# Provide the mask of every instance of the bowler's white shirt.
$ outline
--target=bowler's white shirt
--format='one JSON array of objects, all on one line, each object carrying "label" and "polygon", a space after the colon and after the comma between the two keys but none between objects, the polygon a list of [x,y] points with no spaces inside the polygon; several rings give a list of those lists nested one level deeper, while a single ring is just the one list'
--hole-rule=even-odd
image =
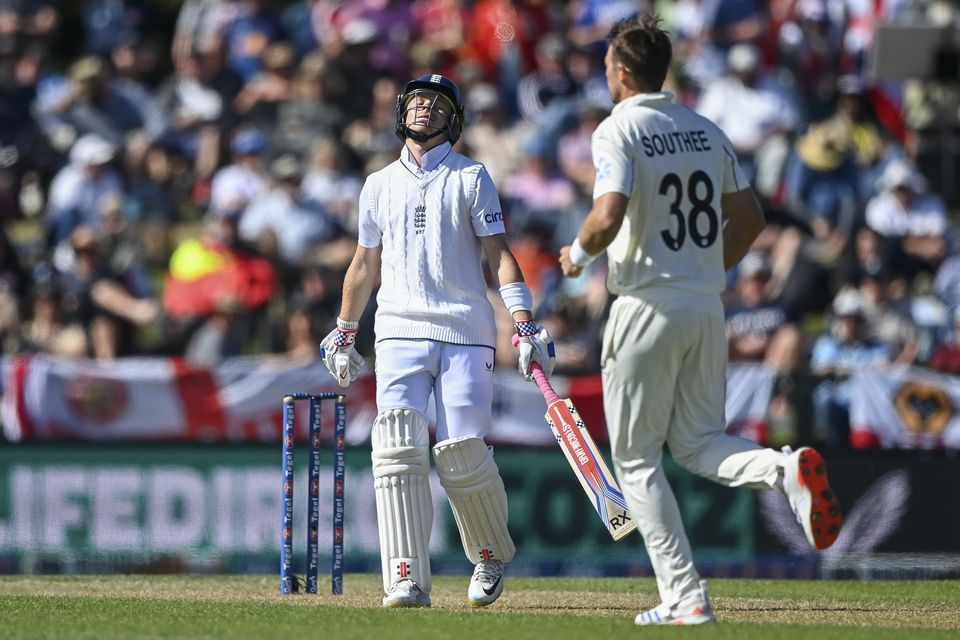
[{"label": "bowler's white shirt", "polygon": [[687,108],[674,103],[672,92],[660,92],[633,96],[618,103],[593,134],[592,150],[596,172],[594,199],[612,191],[627,195],[629,200],[626,216],[616,237],[607,249],[609,264],[608,286],[611,292],[620,295],[637,295],[649,287],[666,287],[704,294],[719,294],[725,287],[722,233],[721,194],[746,189],[749,184],[739,166],[730,142],[715,124]]},{"label": "bowler's white shirt", "polygon": [[496,332],[493,309],[487,298],[487,286],[482,269],[480,237],[504,233],[503,213],[493,181],[482,164],[453,151],[448,142],[428,151],[422,158],[422,166],[418,166],[407,148],[403,148],[400,158],[367,178],[360,195],[358,243],[370,249],[382,245],[381,286],[378,293],[375,329],[377,341],[392,338],[430,339],[457,344],[495,346]]}]

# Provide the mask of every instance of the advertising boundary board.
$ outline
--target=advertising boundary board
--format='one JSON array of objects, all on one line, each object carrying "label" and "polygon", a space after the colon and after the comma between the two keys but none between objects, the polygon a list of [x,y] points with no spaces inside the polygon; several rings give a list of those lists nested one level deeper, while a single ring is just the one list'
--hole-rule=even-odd
[{"label": "advertising boundary board", "polygon": [[[272,573],[278,568],[280,512],[280,453],[278,445],[203,445],[29,444],[0,447],[0,573],[102,573],[113,572]],[[959,460],[939,452],[853,452],[826,456],[832,482],[848,518],[835,550],[822,554],[810,553],[784,500],[777,492],[724,488],[684,471],[665,455],[666,471],[681,508],[698,567],[704,575],[775,577],[941,577],[960,574],[960,514],[941,505],[942,496],[956,496],[960,490]],[[500,446],[494,451],[510,498],[510,528],[519,550],[510,572],[516,575],[651,575],[638,533],[614,543],[594,514],[562,455],[555,449]],[[346,497],[346,571],[377,571],[379,565],[374,501],[367,446],[347,450]],[[469,572],[449,507],[434,474],[430,473],[436,511],[431,540],[432,563],[437,574]],[[329,490],[321,486],[321,551],[330,549]],[[321,483],[330,483],[331,450],[322,450]],[[305,495],[304,471],[297,474],[295,490]],[[298,531],[303,531],[304,513],[294,513]]]}]

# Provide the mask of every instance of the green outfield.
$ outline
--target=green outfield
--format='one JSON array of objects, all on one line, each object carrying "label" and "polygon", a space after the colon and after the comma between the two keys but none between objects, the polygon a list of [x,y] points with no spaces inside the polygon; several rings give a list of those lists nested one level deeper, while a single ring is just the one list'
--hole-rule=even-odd
[{"label": "green outfield", "polygon": [[635,628],[631,622],[637,610],[657,604],[653,579],[607,578],[509,578],[503,597],[489,609],[472,609],[465,600],[467,578],[437,577],[433,590],[434,607],[429,610],[384,610],[379,607],[379,575],[346,575],[344,596],[279,596],[276,576],[208,577],[152,576],[0,577],[0,639],[130,640],[155,638],[288,640],[292,638],[369,639],[411,639],[442,638],[451,640],[609,638],[633,634],[647,638],[813,639],[952,638],[960,637],[960,581],[885,582],[710,580],[710,586],[720,624],[696,628]]}]

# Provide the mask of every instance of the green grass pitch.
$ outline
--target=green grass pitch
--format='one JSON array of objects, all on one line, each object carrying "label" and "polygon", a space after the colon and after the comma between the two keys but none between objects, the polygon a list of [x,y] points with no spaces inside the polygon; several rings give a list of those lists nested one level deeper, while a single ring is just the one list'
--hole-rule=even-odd
[{"label": "green grass pitch", "polygon": [[[298,594],[280,597],[276,576],[12,576],[0,577],[0,639],[67,639],[71,640],[212,639],[288,640],[292,638],[450,640],[607,638],[633,636],[646,638],[823,639],[960,638],[960,581],[799,581],[710,579],[709,583],[720,624],[685,628],[637,628],[631,623],[637,611],[657,605],[656,588],[651,578],[509,578],[499,602],[486,609],[475,609],[466,604],[467,577],[435,577],[432,610],[385,610],[380,607],[380,576],[347,574],[343,596]],[[330,582],[321,575],[321,585],[328,591]]]}]

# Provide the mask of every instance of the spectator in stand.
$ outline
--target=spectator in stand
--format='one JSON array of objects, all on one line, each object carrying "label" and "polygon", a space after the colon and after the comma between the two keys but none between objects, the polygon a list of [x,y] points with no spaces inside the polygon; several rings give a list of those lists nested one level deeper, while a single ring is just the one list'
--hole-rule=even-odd
[{"label": "spectator in stand", "polygon": [[118,148],[123,148],[128,135],[141,129],[150,140],[158,138],[167,128],[166,116],[144,87],[132,80],[111,78],[103,60],[95,56],[86,56],[70,65],[69,80],[59,92],[52,92],[36,103],[35,111],[40,125],[51,142],[57,149],[66,149],[75,137],[94,132]]},{"label": "spectator in stand", "polygon": [[671,34],[678,42],[678,61],[682,62],[681,72],[684,78],[689,78],[695,88],[705,86],[722,75],[726,67],[726,61],[730,48],[739,43],[759,45],[767,28],[766,10],[758,0],[678,0],[673,12],[672,21],[676,27],[676,34]]},{"label": "spectator in stand", "polygon": [[260,70],[251,75],[234,101],[234,108],[239,117],[248,125],[272,132],[277,124],[279,110],[292,96],[296,66],[295,51],[288,42],[274,42],[267,48],[262,57]]},{"label": "spectator in stand", "polygon": [[907,160],[897,160],[888,165],[879,181],[883,191],[874,197],[867,203],[865,215],[867,225],[881,236],[889,246],[890,265],[893,270],[911,279],[920,272],[934,273],[947,255],[947,234],[949,226],[945,202],[939,195],[927,192],[925,180]]},{"label": "spectator in stand", "polygon": [[[266,353],[273,342],[267,311],[270,303],[277,295],[277,275],[273,264],[262,256],[258,248],[240,237],[239,226],[242,210],[228,209],[212,209],[203,220],[202,236],[182,239],[171,254],[164,287],[163,302],[168,316],[174,320],[173,332],[177,335],[180,352],[186,352],[199,361],[211,362],[230,355],[236,355],[249,349],[256,353]],[[194,341],[194,333],[203,330]]]},{"label": "spectator in stand", "polygon": [[697,111],[715,122],[731,141],[747,177],[755,186],[759,194],[769,199],[775,195],[780,185],[783,166],[789,150],[789,141],[798,123],[799,116],[797,101],[792,92],[773,76],[761,70],[761,52],[754,44],[740,43],[730,48],[727,58],[728,74],[708,84],[700,98]]},{"label": "spectator in stand", "polygon": [[263,157],[266,150],[266,138],[259,129],[241,129],[234,134],[232,142],[233,163],[219,170],[214,176],[211,187],[210,209],[216,213],[239,212],[244,210],[252,200],[266,191],[269,184],[269,175],[264,167]]},{"label": "spectator in stand", "polygon": [[70,236],[77,226],[83,224],[95,228],[99,223],[99,212],[102,201],[109,196],[122,196],[123,186],[120,175],[110,164],[114,159],[117,150],[112,144],[95,134],[87,134],[76,141],[70,152],[69,163],[58,172],[51,183],[48,204],[46,225],[49,246],[53,246]]},{"label": "spectator in stand", "polygon": [[0,227],[0,353],[5,354],[15,353],[20,346],[21,324],[21,316],[25,311],[23,302],[26,298],[29,280],[28,273],[21,262],[19,255],[5,228]]},{"label": "spectator in stand", "polygon": [[202,178],[210,178],[215,170],[219,160],[220,131],[217,125],[223,115],[224,107],[222,96],[201,78],[201,55],[192,52],[174,59],[175,72],[159,89],[156,95],[157,103],[170,118],[170,127],[164,138],[194,163],[195,173]]},{"label": "spectator in stand", "polygon": [[515,238],[511,243],[511,247],[518,264],[525,276],[525,281],[533,297],[533,306],[531,310],[536,318],[541,309],[549,305],[561,282],[561,274],[552,241],[553,229],[549,224],[533,219],[511,235]]},{"label": "spectator in stand", "polygon": [[145,88],[149,91],[155,90],[163,78],[163,74],[167,71],[165,63],[166,54],[164,47],[156,36],[143,36],[131,30],[126,30],[118,38],[110,52],[109,62],[115,78],[129,81]]},{"label": "spectator in stand", "polygon": [[730,361],[763,362],[776,371],[779,376],[788,377],[794,375],[800,363],[802,339],[791,310],[779,301],[771,298],[767,286],[771,273],[770,258],[765,252],[751,251],[739,263],[736,285],[736,297],[728,304],[725,312],[727,337]]},{"label": "spectator in stand", "polygon": [[80,12],[83,23],[86,49],[89,53],[102,57],[107,58],[120,39],[127,37],[131,33],[141,36],[156,24],[156,17],[152,7],[154,3],[141,0],[85,0],[81,3]]},{"label": "spectator in stand", "polygon": [[279,150],[304,155],[309,153],[314,137],[333,136],[340,133],[348,120],[348,116],[339,105],[328,98],[324,82],[327,64],[322,54],[315,51],[308,54],[302,59],[292,86],[289,99],[279,104],[276,128],[273,139]]},{"label": "spectator in stand", "polygon": [[889,271],[890,259],[887,245],[881,235],[866,225],[862,224],[856,230],[853,242],[849,243],[847,250],[838,267],[837,275],[840,286],[858,286],[863,277]]},{"label": "spectator in stand", "polygon": [[595,170],[591,148],[592,134],[599,124],[609,113],[609,109],[601,106],[587,104],[579,111],[577,128],[561,136],[558,144],[557,153],[558,164],[561,171],[577,188],[580,196],[592,200],[592,193],[595,176]]},{"label": "spectator in stand", "polygon": [[[600,365],[601,346],[598,341],[596,318],[591,317],[583,299],[558,294],[539,312],[538,321],[546,328],[557,345],[556,371],[561,375],[584,375],[596,372]],[[555,330],[560,338],[553,334]]]},{"label": "spectator in stand", "polygon": [[[36,99],[38,84],[45,55],[38,45],[21,50],[21,43],[12,37],[4,38],[0,35],[0,115],[0,202],[0,220],[4,221],[27,214],[21,202],[21,194],[27,191],[20,186],[24,184],[24,174],[31,174],[37,160],[42,158],[44,148],[31,113],[31,106]],[[42,194],[33,188],[33,193],[39,196],[42,202]],[[41,207],[34,205],[34,212]]]},{"label": "spectator in stand", "polygon": [[273,184],[269,190],[254,198],[239,220],[239,233],[241,238],[264,249],[264,238],[269,235],[275,237],[280,258],[288,265],[302,267],[314,248],[339,236],[342,230],[337,220],[315,202],[305,197],[300,187],[303,172],[301,161],[290,153],[275,159],[271,165]]},{"label": "spectator in stand", "polygon": [[[434,69],[438,69],[445,74],[455,66],[466,32],[464,0],[413,0],[412,13],[417,25],[417,31],[420,35],[418,44],[425,48],[435,56],[429,66]],[[415,71],[411,75],[418,78],[420,74]]]},{"label": "spectator in stand", "polygon": [[522,76],[536,67],[535,52],[537,44],[544,36],[552,31],[552,20],[546,5],[536,0],[478,0],[473,6],[466,21],[467,31],[463,51],[463,57],[480,65],[485,81],[496,84],[507,115],[511,119],[517,115],[517,87]]},{"label": "spectator in stand", "polygon": [[33,280],[28,299],[30,307],[26,310],[19,341],[19,351],[30,353],[46,353],[63,356],[82,357],[86,356],[85,343],[82,349],[71,350],[67,348],[79,342],[69,339],[77,334],[68,330],[62,318],[61,299],[55,270],[49,263],[40,262],[33,269]]},{"label": "spectator in stand", "polygon": [[31,40],[44,41],[51,41],[60,29],[62,15],[54,2],[47,0],[34,0],[26,1],[8,0],[0,4],[0,32],[5,37],[22,42]]},{"label": "spectator in stand", "polygon": [[580,88],[580,101],[588,107],[597,107],[602,108],[609,112],[613,105],[607,86],[602,54],[599,55],[587,49],[581,48],[571,48],[568,54],[567,66],[573,80]]},{"label": "spectator in stand", "polygon": [[779,17],[782,22],[776,32],[778,59],[781,66],[790,73],[805,104],[808,118],[818,120],[824,117],[823,109],[828,109],[836,80],[834,71],[831,67],[838,60],[844,26],[842,13],[828,6],[826,0],[787,0],[771,5],[771,11],[783,12]]},{"label": "spectator in stand", "polygon": [[605,52],[606,38],[614,24],[622,20],[636,17],[642,4],[647,9],[651,3],[646,1],[640,2],[633,0],[575,0],[567,5],[570,23],[567,35],[573,45],[597,53],[602,57]]},{"label": "spectator in stand", "polygon": [[933,283],[933,292],[937,298],[946,308],[951,313],[960,308],[960,251],[957,246],[957,237],[952,237],[952,250],[949,256],[938,266]]},{"label": "spectator in stand", "polygon": [[914,364],[918,355],[918,331],[911,314],[910,301],[907,296],[906,282],[901,278],[895,278],[886,269],[875,273],[865,275],[861,278],[859,289],[863,305],[865,327],[864,332],[867,338],[881,344],[886,345],[894,363],[907,365]]},{"label": "spectator in stand", "polygon": [[945,337],[935,348],[929,362],[930,368],[940,372],[956,375],[960,375],[960,306],[951,314],[952,325]]},{"label": "spectator in stand", "polygon": [[227,56],[227,65],[246,82],[261,69],[263,55],[271,44],[284,38],[284,32],[277,13],[268,0],[245,0],[240,6],[239,12],[223,26],[222,30]]},{"label": "spectator in stand", "polygon": [[577,193],[573,183],[557,171],[553,157],[534,144],[528,151],[521,170],[506,179],[502,192],[504,207],[514,228],[520,228],[534,220],[542,222],[552,230],[551,237],[570,237],[579,221],[573,209]]},{"label": "spectator in stand", "polygon": [[537,138],[544,153],[554,154],[558,137],[576,126],[575,116],[580,106],[580,87],[574,80],[567,67],[568,44],[559,34],[547,34],[536,46],[536,68],[521,78],[517,89],[519,114],[524,119],[533,123],[537,128]]},{"label": "spectator in stand", "polygon": [[330,101],[340,106],[351,119],[369,117],[373,103],[374,87],[379,77],[370,65],[370,57],[377,33],[376,26],[366,20],[356,19],[345,25],[339,37],[342,42],[342,48],[328,57],[324,78],[325,90]]},{"label": "spectator in stand", "polygon": [[169,225],[182,219],[180,208],[188,195],[186,188],[176,184],[175,167],[175,153],[162,144],[155,144],[147,147],[142,164],[129,168],[128,179],[128,187],[124,204],[124,217],[134,224],[151,223],[159,225]]},{"label": "spectator in stand", "polygon": [[680,68],[680,89],[687,90],[678,92],[682,96],[693,94],[690,98],[684,98],[684,104],[694,104],[701,88],[722,75],[726,67],[725,53],[711,43],[707,21],[709,17],[710,0],[676,0],[669,5],[669,11],[658,6],[658,11],[662,11],[670,33],[676,60]]},{"label": "spectator in stand", "polygon": [[122,277],[112,271],[103,254],[96,233],[88,226],[78,226],[70,236],[70,247],[73,253],[72,263],[67,270],[60,272],[60,289],[62,293],[62,308],[65,313],[65,321],[82,327],[86,338],[88,355],[101,360],[111,360],[117,357],[137,353],[134,332],[136,327],[148,325],[157,319],[160,309],[153,298],[138,298],[132,295],[122,282]]},{"label": "spectator in stand", "polygon": [[223,107],[217,124],[223,132],[236,126],[238,119],[233,109],[233,101],[244,85],[243,78],[227,66],[224,41],[219,35],[205,40],[203,46],[197,50],[199,69],[199,76],[198,80],[202,85],[211,89],[219,95]]},{"label": "spectator in stand", "polygon": [[154,297],[154,288],[144,261],[145,253],[141,239],[134,228],[128,225],[123,213],[124,200],[116,194],[101,200],[99,215],[99,225],[96,230],[99,253],[109,271],[130,295],[138,299],[149,299]]},{"label": "spectator in stand", "polygon": [[726,55],[730,48],[739,43],[757,43],[761,40],[768,25],[765,9],[762,3],[758,0],[718,0],[704,6],[707,13],[706,22],[710,41]]},{"label": "spectator in stand", "polygon": [[218,38],[222,29],[235,15],[239,8],[239,4],[228,0],[184,0],[178,14],[172,42],[171,52],[174,65],[179,64],[184,59],[207,47],[212,40]]},{"label": "spectator in stand", "polygon": [[321,343],[326,325],[321,323],[311,311],[297,300],[290,304],[285,324],[285,332],[283,350],[287,357],[295,361],[311,362],[316,360],[321,348]]},{"label": "spectator in stand", "polygon": [[342,139],[352,152],[364,160],[383,155],[392,157],[401,145],[395,134],[396,122],[396,102],[399,89],[397,82],[387,76],[377,79],[372,89],[372,105],[368,116],[355,119],[342,133]]},{"label": "spectator in stand", "polygon": [[524,144],[534,132],[531,124],[520,120],[512,123],[498,97],[497,89],[493,84],[479,83],[470,89],[466,95],[467,118],[473,118],[473,124],[465,130],[462,138],[473,152],[472,157],[483,163],[497,187],[501,190],[506,180],[520,170],[525,156]]},{"label": "spectator in stand", "polygon": [[338,225],[352,234],[356,234],[359,197],[363,183],[359,175],[349,169],[345,148],[335,136],[316,139],[311,148],[309,165],[301,183],[301,193],[306,200],[314,203],[336,220]]},{"label": "spectator in stand", "polygon": [[282,11],[280,18],[283,29],[295,50],[297,58],[301,59],[309,53],[317,49],[318,43],[313,25],[314,8],[318,4],[317,0],[295,0],[287,5]]},{"label": "spectator in stand", "polygon": [[861,167],[867,164],[880,147],[879,133],[872,123],[864,117],[863,81],[855,76],[844,76],[838,80],[835,113],[825,120],[812,124],[796,143],[793,156],[788,161],[784,181],[787,194],[787,204],[794,213],[809,224],[821,217],[830,220],[833,227],[847,234],[852,234],[861,204]]},{"label": "spectator in stand", "polygon": [[[302,314],[309,318],[309,344],[321,340],[325,333],[317,335],[316,331],[324,331],[329,324],[335,322],[341,296],[342,273],[319,264],[312,263],[306,265],[298,274],[298,281],[291,284],[285,298],[291,318],[279,326],[278,349],[292,355],[298,354],[305,358],[316,358],[319,348],[308,354],[303,350],[303,346],[307,341],[304,336],[305,330],[303,319],[295,321],[292,316],[296,314]],[[372,352],[372,337],[368,337],[362,346],[358,344],[358,348],[363,353]],[[295,333],[300,333],[301,339],[296,339]]]},{"label": "spectator in stand", "polygon": [[417,22],[413,14],[410,0],[353,0],[344,4],[341,10],[341,18],[346,21],[345,31],[351,22],[361,20],[373,27],[374,35],[369,57],[369,65],[379,75],[386,75],[396,79],[405,78],[409,70],[408,61],[410,46],[419,36]]},{"label": "spectator in stand", "polygon": [[218,300],[215,308],[190,335],[183,351],[184,359],[197,367],[214,367],[226,359],[239,356],[244,353],[242,318],[244,308],[238,299],[224,293]]},{"label": "spectator in stand", "polygon": [[888,346],[870,340],[865,334],[865,318],[861,294],[855,289],[843,289],[837,295],[832,305],[833,313],[829,332],[818,337],[813,347],[810,363],[811,372],[821,379],[814,389],[813,398],[815,429],[821,439],[831,448],[844,448],[849,446],[850,426],[849,419],[850,397],[851,391],[849,377],[853,371],[888,366],[892,359]]}]

